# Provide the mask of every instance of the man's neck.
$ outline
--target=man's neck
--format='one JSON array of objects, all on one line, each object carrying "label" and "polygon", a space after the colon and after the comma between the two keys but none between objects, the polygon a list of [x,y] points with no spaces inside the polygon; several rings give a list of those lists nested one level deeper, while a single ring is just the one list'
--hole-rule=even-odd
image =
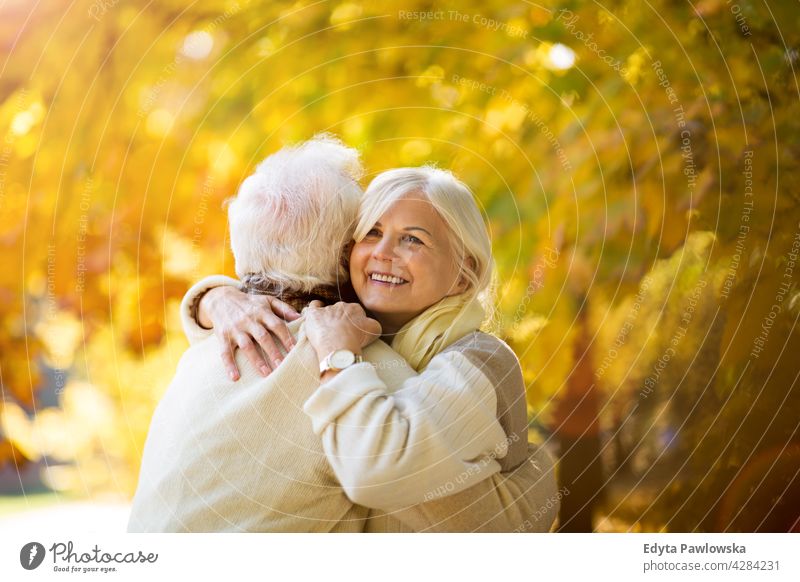
[{"label": "man's neck", "polygon": [[299,312],[311,302],[317,300],[322,301],[326,306],[340,301],[351,301],[355,296],[350,284],[320,286],[308,291],[301,291],[288,288],[281,283],[275,282],[255,274],[249,274],[242,277],[242,291],[247,293],[271,295],[286,303]]}]

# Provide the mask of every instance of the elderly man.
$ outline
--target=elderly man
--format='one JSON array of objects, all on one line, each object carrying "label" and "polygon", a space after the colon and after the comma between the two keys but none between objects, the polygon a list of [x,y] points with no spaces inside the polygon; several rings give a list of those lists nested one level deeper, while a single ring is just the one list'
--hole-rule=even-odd
[{"label": "elderly man", "polygon": [[[529,460],[505,474],[481,469],[495,460],[453,459],[451,463],[432,464],[429,474],[407,477],[416,491],[396,495],[390,482],[384,492],[361,497],[356,489],[344,491],[302,406],[320,385],[319,363],[299,320],[289,325],[297,345],[281,355],[271,375],[263,376],[241,355],[236,359],[243,378],[234,383],[218,360],[221,346],[215,337],[201,334],[183,356],[174,379],[153,416],[128,530],[132,531],[548,531],[558,507],[552,464],[546,453],[531,448]],[[232,244],[238,274],[246,290],[280,296],[300,308],[315,298],[331,303],[338,299],[337,282],[347,278],[340,257],[350,237],[361,194],[357,181],[361,170],[357,153],[333,139],[324,137],[272,154],[242,186],[229,211]],[[392,392],[417,374],[382,341],[373,341],[377,330],[360,307],[353,306],[352,315],[364,330],[364,358],[372,364]],[[185,322],[192,317],[192,300],[202,289],[195,288],[188,293],[182,309]],[[418,494],[422,483],[428,488],[424,496]],[[398,391],[395,398],[414,398]]]}]

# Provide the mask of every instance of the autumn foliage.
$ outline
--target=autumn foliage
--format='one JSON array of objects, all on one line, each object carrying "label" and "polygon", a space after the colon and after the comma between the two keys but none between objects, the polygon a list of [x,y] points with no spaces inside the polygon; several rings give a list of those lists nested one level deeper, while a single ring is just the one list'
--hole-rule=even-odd
[{"label": "autumn foliage", "polygon": [[[104,493],[131,496],[150,416],[186,345],[178,324],[177,305],[190,283],[209,273],[232,273],[224,203],[259,160],[283,145],[328,130],[361,150],[371,175],[388,168],[432,162],[451,169],[475,190],[491,232],[498,269],[496,331],[512,345],[523,363],[533,438],[557,448],[559,434],[597,433],[602,475],[595,526],[604,530],[787,530],[800,527],[799,427],[800,203],[800,11],[792,0],[765,3],[748,0],[564,2],[285,2],[227,1],[134,3],[103,0],[34,4],[13,0],[0,5],[0,248],[0,381],[2,385],[0,460],[7,475],[33,463],[49,487],[92,496]],[[586,392],[597,402],[596,413],[578,404]]]}]

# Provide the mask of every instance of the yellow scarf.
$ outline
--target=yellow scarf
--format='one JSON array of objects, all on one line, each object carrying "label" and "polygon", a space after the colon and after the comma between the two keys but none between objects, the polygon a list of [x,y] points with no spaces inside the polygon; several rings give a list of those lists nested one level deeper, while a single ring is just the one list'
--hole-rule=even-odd
[{"label": "yellow scarf", "polygon": [[397,352],[419,373],[425,368],[432,358],[445,348],[470,333],[479,329],[485,317],[485,311],[477,299],[465,300],[463,294],[444,298],[404,325],[397,333],[390,346]]}]

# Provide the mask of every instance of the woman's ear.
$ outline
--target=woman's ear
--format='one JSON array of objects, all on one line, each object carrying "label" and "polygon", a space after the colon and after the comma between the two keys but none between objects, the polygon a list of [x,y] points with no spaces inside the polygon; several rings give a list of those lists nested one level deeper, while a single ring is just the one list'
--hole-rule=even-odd
[{"label": "woman's ear", "polygon": [[354,240],[350,240],[343,248],[340,260],[340,264],[347,270],[349,270],[349,263],[350,255],[352,251],[354,244]]},{"label": "woman's ear", "polygon": [[459,276],[458,282],[456,286],[457,294],[463,293],[468,290],[469,284],[469,279],[463,274],[466,269],[474,273],[477,268],[477,264],[474,258],[470,256],[465,259],[465,269],[462,269],[461,273]]}]

